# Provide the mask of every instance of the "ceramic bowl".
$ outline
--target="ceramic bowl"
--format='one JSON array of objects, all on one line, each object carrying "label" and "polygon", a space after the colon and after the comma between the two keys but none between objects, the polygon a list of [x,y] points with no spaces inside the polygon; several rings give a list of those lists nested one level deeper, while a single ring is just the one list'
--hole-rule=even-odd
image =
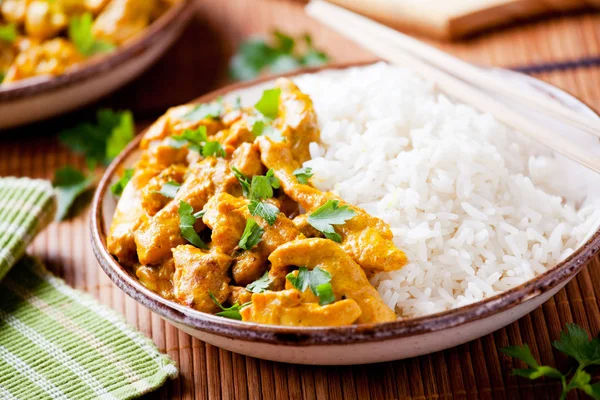
[{"label": "ceramic bowl", "polygon": [[[373,363],[401,359],[434,352],[464,343],[492,332],[509,324],[540,306],[573,278],[600,249],[600,232],[591,232],[588,241],[568,258],[545,273],[513,289],[471,305],[428,316],[386,323],[332,328],[306,328],[260,325],[232,320],[200,312],[166,300],[143,286],[127,269],[119,264],[107,251],[106,239],[116,202],[108,187],[117,180],[119,171],[134,164],[139,156],[137,147],[142,135],[139,135],[108,168],[95,194],[91,218],[91,230],[94,252],[102,268],[115,283],[130,296],[183,331],[208,343],[234,352],[269,360],[303,364],[337,365]],[[588,107],[568,94],[540,81],[507,70],[494,70],[512,84],[523,86],[543,96],[548,96],[580,112],[596,116]],[[208,102],[220,96],[234,98],[239,95],[244,104],[253,104],[267,84],[271,83],[270,79],[230,86],[199,98],[197,102]]]},{"label": "ceramic bowl", "polygon": [[139,36],[105,56],[101,56],[75,66],[66,73],[55,77],[45,76],[35,77],[6,85],[0,85],[0,130],[33,122],[73,110],[92,102],[124,85],[138,76],[154,63],[174,42],[180,35],[194,13],[194,0],[182,0],[154,22]]}]

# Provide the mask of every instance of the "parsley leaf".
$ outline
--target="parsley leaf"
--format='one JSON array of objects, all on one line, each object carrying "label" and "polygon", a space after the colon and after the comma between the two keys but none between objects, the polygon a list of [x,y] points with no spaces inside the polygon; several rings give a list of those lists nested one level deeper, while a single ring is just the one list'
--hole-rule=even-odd
[{"label": "parsley leaf", "polygon": [[600,341],[597,337],[590,340],[586,331],[576,324],[566,324],[566,332],[562,331],[560,335],[560,339],[554,342],[553,346],[560,351],[574,358],[581,364],[586,366],[591,365],[600,365]]},{"label": "parsley leaf", "polygon": [[86,177],[82,172],[70,166],[66,166],[54,172],[55,173],[53,185],[57,193],[58,207],[56,217],[57,221],[62,221],[69,215],[69,211],[78,197],[91,187],[94,181],[93,175]]},{"label": "parsley leaf", "polygon": [[356,212],[347,206],[343,206],[339,207],[339,200],[329,200],[308,216],[307,222],[316,229],[324,234],[327,238],[339,243],[342,239],[340,235],[334,231],[333,225],[339,225],[343,224],[348,220],[356,216]]},{"label": "parsley leaf", "polygon": [[265,176],[255,175],[252,179],[250,190],[250,198],[253,200],[259,200],[273,197],[273,189],[277,189],[280,188],[280,181],[274,175],[274,171],[270,169]]},{"label": "parsley leaf", "polygon": [[296,276],[293,272],[287,274],[286,279],[297,289],[301,292],[304,292],[308,287],[319,299],[319,305],[326,305],[335,301],[335,297],[330,283],[331,279],[331,274],[327,271],[317,267],[312,270],[309,270],[305,267],[300,267]]},{"label": "parsley leaf", "polygon": [[296,39],[280,31],[275,31],[270,41],[262,38],[253,37],[242,43],[230,63],[230,75],[236,80],[246,80],[254,78],[266,69],[273,73],[283,73],[306,66],[317,66],[328,62],[328,55],[314,48],[310,35],[304,35],[300,38]]},{"label": "parsley leaf", "polygon": [[270,125],[270,120],[263,118],[250,118],[249,121],[251,125],[250,131],[256,136],[267,136],[276,142],[281,142],[285,140],[281,132],[277,129]]},{"label": "parsley leaf", "polygon": [[531,353],[529,348],[526,344],[522,346],[513,346],[501,349],[503,353],[516,358],[526,363],[531,368],[525,369],[514,369],[512,373],[532,380],[545,376],[561,380],[562,388],[560,399],[565,399],[568,393],[574,389],[579,389],[595,399],[600,399],[600,382],[591,384],[591,376],[584,370],[587,366],[599,364],[598,355],[600,343],[596,337],[590,340],[587,332],[582,328],[575,324],[566,324],[566,330],[561,331],[560,340],[553,342],[554,347],[572,357],[578,361],[579,365],[568,382],[568,377],[571,373],[564,374],[552,367],[539,365]]},{"label": "parsley leaf", "polygon": [[197,122],[206,119],[219,119],[221,115],[224,111],[223,103],[220,101],[214,101],[209,103],[196,105],[192,110],[184,114],[182,118],[189,121],[193,121]]},{"label": "parsley leaf", "polygon": [[246,222],[246,226],[238,244],[239,247],[245,250],[249,250],[259,243],[262,239],[262,236],[264,232],[264,229],[258,225],[254,219],[248,218]]},{"label": "parsley leaf", "polygon": [[265,272],[262,277],[255,281],[247,285],[246,288],[249,291],[255,293],[261,293],[269,289],[271,282],[269,275],[269,271],[265,271]]},{"label": "parsley leaf", "polygon": [[281,92],[281,89],[277,88],[265,90],[262,95],[258,102],[255,104],[254,108],[267,118],[274,119],[277,117],[279,105],[279,100]]},{"label": "parsley leaf", "polygon": [[216,298],[210,291],[209,295],[214,303],[223,311],[216,313],[215,315],[237,320],[242,320],[240,312],[242,309],[252,304],[252,302],[248,302],[241,305],[238,303],[236,303],[230,307],[224,307]]},{"label": "parsley leaf", "polygon": [[178,211],[180,219],[180,229],[182,237],[195,246],[202,249],[208,249],[207,245],[198,235],[193,226],[197,219],[196,215],[193,213],[193,209],[191,205],[184,201],[180,201],[179,209]]},{"label": "parsley leaf", "polygon": [[263,201],[251,200],[248,206],[251,215],[255,216],[257,215],[261,217],[266,220],[268,224],[272,226],[275,222],[280,211],[276,206],[269,203]]},{"label": "parsley leaf", "polygon": [[[168,198],[175,198],[176,195],[181,185],[180,183],[173,181],[168,181],[162,185],[161,189],[159,193]],[[195,213],[194,215],[195,219],[199,217],[195,217]]]},{"label": "parsley leaf", "polygon": [[307,167],[303,168],[300,168],[294,171],[292,175],[296,176],[298,182],[302,184],[307,184],[309,179],[313,176],[312,169],[313,168]]},{"label": "parsley leaf", "polygon": [[91,13],[87,12],[79,16],[72,16],[69,22],[68,35],[70,39],[81,54],[88,57],[100,53],[109,52],[115,49],[116,46],[106,41],[95,39],[92,32],[93,21],[93,17]]},{"label": "parsley leaf", "polygon": [[134,172],[134,168],[129,168],[124,170],[123,174],[117,182],[111,186],[111,192],[116,196],[121,196],[125,187],[132,177]]},{"label": "parsley leaf", "polygon": [[237,179],[241,185],[242,186],[243,196],[248,197],[250,193],[251,185],[249,179],[242,173],[236,167],[232,166],[231,169]]},{"label": "parsley leaf", "polygon": [[78,153],[85,155],[89,166],[92,167],[99,163],[108,164],[127,144],[134,137],[135,131],[133,117],[131,111],[115,111],[108,109],[102,109],[97,111],[96,118],[96,123],[82,123],[73,128],[62,131],[59,135],[60,141],[72,150]]},{"label": "parsley leaf", "polygon": [[226,155],[226,153],[224,149],[221,144],[217,141],[210,141],[206,142],[202,149],[202,155],[205,157],[213,156],[218,157],[222,157],[223,159]]},{"label": "parsley leaf", "polygon": [[12,23],[9,24],[1,25],[0,26],[0,40],[10,43],[13,43],[16,39],[18,35],[17,28],[16,30],[16,25]]}]

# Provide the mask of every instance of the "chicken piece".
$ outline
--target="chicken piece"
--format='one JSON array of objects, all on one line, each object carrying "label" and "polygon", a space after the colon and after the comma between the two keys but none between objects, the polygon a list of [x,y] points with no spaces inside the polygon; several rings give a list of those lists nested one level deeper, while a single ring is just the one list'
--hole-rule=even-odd
[{"label": "chicken piece", "polygon": [[165,140],[160,142],[155,142],[147,151],[143,153],[137,167],[142,168],[146,168],[150,166],[155,168],[159,168],[163,169],[173,164],[179,164],[188,165],[188,156],[190,152],[186,147],[177,148],[170,145],[169,141]]},{"label": "chicken piece", "polygon": [[125,188],[118,202],[107,240],[107,247],[109,252],[118,258],[119,262],[127,266],[131,266],[138,261],[134,236],[134,232],[141,223],[145,217],[144,210],[141,205],[142,201],[141,190],[160,170],[152,169],[136,169],[134,175]]},{"label": "chicken piece", "polygon": [[[83,2],[85,9],[95,14],[99,13],[108,4],[110,0],[84,0]],[[81,1],[79,0],[65,0],[70,3],[76,3],[73,5],[75,5]]]},{"label": "chicken piece", "polygon": [[186,166],[179,164],[175,164],[163,170],[159,175],[152,178],[142,190],[142,206],[148,215],[153,216],[171,200],[159,192],[166,183],[171,182],[181,183],[187,170]]},{"label": "chicken piece", "polygon": [[[357,214],[354,218],[347,220],[345,224],[335,226],[336,232],[340,234],[342,238],[341,246],[365,271],[369,275],[384,271],[398,270],[407,263],[406,255],[392,243],[393,235],[388,225],[378,218],[372,216],[360,208],[349,205]],[[300,184],[292,173],[299,165],[294,159],[288,145],[284,142],[277,143],[266,137],[259,137],[258,141],[262,161],[265,166],[274,170],[276,177],[280,180],[283,191],[310,214],[329,200],[338,200],[341,205],[348,205],[332,193],[325,193],[308,185]]]},{"label": "chicken piece", "polygon": [[248,291],[245,287],[235,286],[230,286],[230,293],[228,299],[228,304],[236,304],[236,303],[241,305],[250,302],[252,296],[252,292]]},{"label": "chicken piece", "polygon": [[41,40],[45,40],[54,37],[61,31],[67,27],[68,21],[67,15],[63,12],[63,8],[57,4],[44,0],[31,0],[28,5],[25,17],[25,31],[28,36]]},{"label": "chicken piece", "polygon": [[361,309],[354,300],[346,299],[322,307],[317,303],[302,303],[300,292],[294,289],[281,291],[268,291],[261,293],[253,293],[252,298],[252,303],[240,311],[243,321],[265,324],[289,326],[342,326],[354,324],[361,315]]},{"label": "chicken piece", "polygon": [[9,23],[13,23],[19,25],[24,23],[28,5],[32,0],[5,0],[0,3],[0,13],[5,20]]},{"label": "chicken piece", "polygon": [[135,272],[136,276],[144,286],[160,295],[160,296],[170,300],[173,299],[173,285],[172,280],[175,270],[174,260],[171,259],[157,267],[155,267],[140,265],[136,268]]},{"label": "chicken piece", "polygon": [[247,207],[247,201],[242,198],[237,198],[225,193],[221,193],[211,198],[204,208],[206,212],[203,217],[203,222],[212,230],[211,237],[211,248],[212,248],[224,254],[232,255],[237,247],[246,225],[246,218],[242,208]]},{"label": "chicken piece", "polygon": [[196,211],[202,210],[208,201],[213,195],[224,192],[242,193],[237,180],[230,170],[226,160],[210,157],[189,169],[189,175],[179,189],[175,198],[153,216],[144,218],[134,235],[139,260],[141,264],[157,265],[167,260],[171,255],[171,249],[187,241],[181,236],[179,225],[180,220],[178,215],[180,201],[185,201]]},{"label": "chicken piece", "polygon": [[156,6],[156,0],[111,0],[101,13],[97,17],[93,25],[92,31],[95,37],[119,45],[132,38],[145,29],[151,21],[152,14]]},{"label": "chicken piece", "polygon": [[310,270],[319,267],[331,274],[331,284],[336,300],[345,299],[350,299],[355,301],[363,312],[358,319],[357,323],[374,323],[392,321],[397,319],[396,314],[384,303],[376,290],[370,284],[364,272],[341,247],[331,240],[318,238],[291,241],[283,245],[273,252],[269,258],[272,265],[270,275],[275,277],[285,275],[291,266],[304,266]]},{"label": "chicken piece", "polygon": [[232,153],[231,165],[236,167],[241,173],[248,177],[251,177],[257,175],[262,175],[266,172],[260,158],[260,154],[258,150],[258,146],[255,144],[247,143],[243,143]]},{"label": "chicken piece", "polygon": [[39,45],[34,45],[19,54],[7,72],[4,83],[12,82],[31,77],[42,75],[59,75],[65,72],[67,68],[83,60],[73,44],[66,40],[61,38],[57,38],[45,42]]},{"label": "chicken piece", "polygon": [[173,256],[175,267],[175,272],[173,276],[173,296],[180,303],[204,312],[211,313],[217,312],[219,308],[210,297],[211,292],[220,303],[225,303],[229,295],[229,278],[227,274],[232,257],[213,251],[209,252],[190,245],[182,245],[173,249]]},{"label": "chicken piece", "polygon": [[279,104],[279,117],[275,122],[275,126],[282,132],[286,145],[290,148],[293,158],[300,164],[310,159],[309,143],[320,141],[320,133],[318,127],[317,118],[312,101],[309,96],[300,91],[298,87],[290,80],[286,78],[281,78],[276,81],[276,86],[280,88],[281,92]]},{"label": "chicken piece", "polygon": [[[239,285],[245,286],[261,277],[267,269],[267,261],[270,254],[281,245],[290,241],[305,237],[297,230],[292,221],[280,213],[272,227],[263,218],[251,215],[247,207],[243,207],[239,210],[243,213],[245,220],[252,217],[264,231],[260,242],[250,250],[242,251],[239,255],[235,257],[232,269],[232,274],[235,282]],[[268,201],[273,201],[273,199],[269,199]]]}]

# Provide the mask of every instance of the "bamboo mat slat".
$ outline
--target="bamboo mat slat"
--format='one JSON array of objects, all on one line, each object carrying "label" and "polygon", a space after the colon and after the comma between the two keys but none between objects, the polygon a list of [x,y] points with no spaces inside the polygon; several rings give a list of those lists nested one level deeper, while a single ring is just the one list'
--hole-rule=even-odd
[{"label": "bamboo mat slat", "polygon": [[[530,381],[510,375],[515,362],[499,353],[499,347],[527,342],[536,357],[544,363],[568,370],[569,360],[550,346],[566,322],[576,322],[596,335],[600,330],[600,260],[595,260],[564,289],[541,307],[509,326],[472,342],[433,354],[406,360],[365,366],[324,367],[288,365],[254,359],[215,348],[183,333],[139,305],[120,291],[99,268],[92,253],[88,235],[87,215],[83,214],[70,221],[51,225],[32,245],[31,252],[44,260],[50,268],[63,277],[74,287],[87,292],[124,315],[127,321],[136,326],[179,363],[180,377],[145,398],[150,399],[403,399],[535,399],[558,398],[559,383],[545,380]],[[234,0],[224,1],[198,0],[198,16],[175,47],[155,66],[132,84],[92,106],[57,119],[0,135],[0,176],[12,175],[51,178],[54,170],[68,163],[83,168],[83,160],[64,149],[56,141],[55,134],[62,129],[91,116],[98,107],[127,108],[134,110],[140,129],[148,125],[169,106],[185,102],[227,82],[226,64],[239,42],[249,35],[268,32],[276,28],[295,34],[310,32],[317,46],[327,51],[336,62],[372,60],[371,54],[306,17],[299,2],[280,0]],[[526,66],[600,56],[600,14],[580,14],[531,22],[514,27],[489,32],[459,43],[435,43],[442,48],[474,63],[507,67]],[[572,93],[594,108],[600,111],[600,68],[582,68],[573,70],[541,73],[536,76]]]}]

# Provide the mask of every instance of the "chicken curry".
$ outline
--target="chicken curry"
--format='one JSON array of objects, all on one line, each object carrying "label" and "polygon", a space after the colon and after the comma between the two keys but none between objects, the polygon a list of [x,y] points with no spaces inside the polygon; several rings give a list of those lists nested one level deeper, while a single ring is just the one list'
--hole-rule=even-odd
[{"label": "chicken curry", "polygon": [[179,106],[171,109],[148,129],[140,144],[142,154],[134,169],[123,171],[123,178],[113,186],[114,193],[120,195],[107,243],[109,251],[135,274],[142,284],[165,298],[201,311],[255,323],[294,326],[335,326],[392,321],[397,318],[368,280],[377,272],[397,270],[407,263],[406,255],[392,243],[392,231],[386,223],[343,201],[332,193],[319,191],[311,183],[312,171],[302,166],[310,157],[309,144],[321,140],[312,100],[287,79],[279,79],[274,89],[266,90],[253,108],[243,108],[240,104],[226,105],[220,100],[208,104]]},{"label": "chicken curry", "polygon": [[136,36],[167,9],[180,0],[2,0],[0,4],[0,83],[8,83],[40,75],[60,75],[72,66],[97,54],[109,52]]}]

